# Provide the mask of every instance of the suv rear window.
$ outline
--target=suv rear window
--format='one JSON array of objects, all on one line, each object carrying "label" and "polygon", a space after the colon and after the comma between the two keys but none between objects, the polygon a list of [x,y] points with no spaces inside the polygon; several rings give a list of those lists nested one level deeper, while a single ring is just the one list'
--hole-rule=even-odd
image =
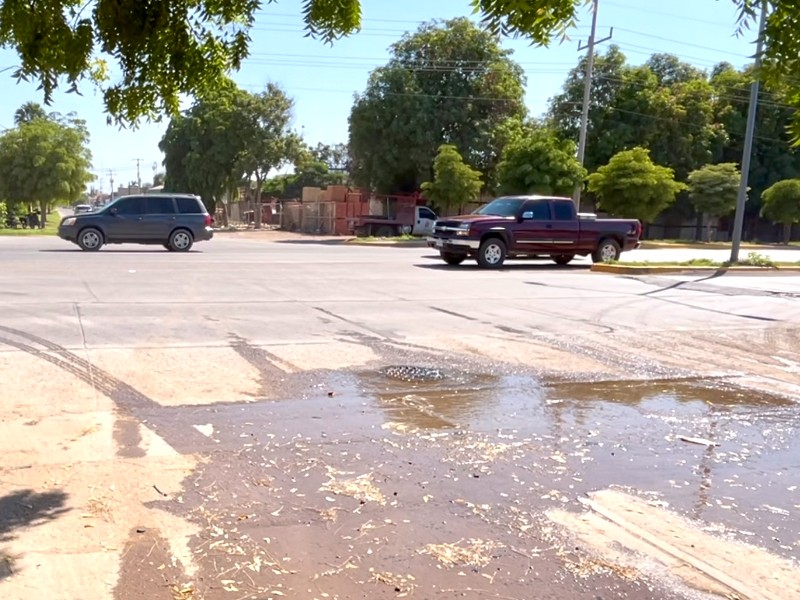
[{"label": "suv rear window", "polygon": [[175,209],[171,197],[157,197],[148,197],[147,202],[148,210],[148,214],[175,214]]},{"label": "suv rear window", "polygon": [[199,199],[188,197],[177,197],[175,198],[178,208],[178,212],[182,214],[205,214],[206,211],[204,206]]}]

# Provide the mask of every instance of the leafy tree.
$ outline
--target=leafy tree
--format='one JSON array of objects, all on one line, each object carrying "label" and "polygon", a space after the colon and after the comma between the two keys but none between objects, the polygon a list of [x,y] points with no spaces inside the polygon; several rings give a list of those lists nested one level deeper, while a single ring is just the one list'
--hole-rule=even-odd
[{"label": "leafy tree", "polygon": [[677,194],[687,186],[675,181],[673,169],[657,165],[651,159],[648,150],[638,147],[617,154],[608,163],[589,176],[589,191],[597,196],[600,208],[614,216],[636,218],[643,222],[651,222],[674,201]]},{"label": "leafy tree", "polygon": [[729,214],[735,209],[741,177],[737,163],[720,163],[705,166],[690,173],[688,177],[688,186],[689,196],[696,209],[700,212],[716,217],[720,217]]},{"label": "leafy tree", "polygon": [[166,175],[167,174],[163,172],[159,172],[154,175],[153,182],[153,186],[163,186],[165,183]]},{"label": "leafy tree", "polygon": [[38,203],[44,223],[48,210],[57,202],[71,203],[84,195],[86,185],[95,177],[89,172],[91,165],[91,154],[88,148],[89,135],[83,122],[73,118],[57,120],[49,118],[35,118],[20,124],[17,128],[8,130],[0,136],[0,195],[11,209],[16,205]]},{"label": "leafy tree", "polygon": [[265,182],[263,190],[267,195],[280,199],[294,199],[301,198],[303,187],[318,187],[322,188],[332,185],[344,184],[346,180],[346,174],[337,172],[331,172],[326,163],[313,160],[309,162],[301,162],[296,168],[295,173],[275,176]]},{"label": "leafy tree", "polygon": [[24,123],[30,122],[36,119],[44,119],[48,118],[48,115],[44,109],[40,104],[33,102],[27,102],[15,111],[14,120],[15,125],[20,125]]},{"label": "leafy tree", "polygon": [[349,150],[346,144],[337,144],[331,145],[318,143],[316,147],[310,150],[311,157],[316,161],[325,164],[330,169],[341,171],[349,172]]},{"label": "leafy tree", "polygon": [[682,61],[674,55],[666,53],[655,53],[646,61],[645,66],[651,70],[656,76],[660,85],[667,86],[688,82],[704,78],[703,72],[691,65]]},{"label": "leafy tree", "polygon": [[688,177],[688,196],[701,218],[700,225],[706,216],[720,217],[730,214],[736,206],[741,176],[737,163],[721,163],[707,165],[690,173]]},{"label": "leafy tree", "polygon": [[433,166],[434,177],[433,181],[424,182],[421,187],[422,191],[431,202],[436,204],[446,215],[452,208],[457,207],[460,211],[464,204],[476,201],[479,197],[482,184],[480,173],[466,164],[454,145],[443,144],[439,148]]},{"label": "leafy tree", "polygon": [[[751,199],[746,206],[747,214],[754,218],[760,214],[762,193],[767,188],[778,181],[800,177],[800,151],[792,147],[788,131],[794,110],[788,105],[785,86],[773,85],[762,86],[761,99],[756,116],[756,135],[754,139],[748,183],[752,190]],[[726,63],[721,63],[714,68],[711,75],[711,82],[717,98],[715,105],[715,119],[725,129],[729,142],[722,148],[720,160],[724,162],[739,162],[742,156],[748,106],[749,90],[753,75],[752,67],[739,70]]]},{"label": "leafy tree", "polygon": [[279,86],[270,83],[263,92],[241,96],[241,103],[236,103],[236,110],[241,122],[242,141],[244,148],[238,164],[241,171],[248,180],[254,180],[256,185],[255,200],[255,229],[261,229],[261,193],[265,182],[270,172],[295,160],[302,154],[302,141],[290,128],[292,114],[293,102]]},{"label": "leafy tree", "polygon": [[509,119],[521,120],[525,116],[523,70],[510,59],[510,51],[501,49],[496,38],[479,28],[466,17],[442,22],[427,23],[391,46],[392,57],[387,65],[372,72],[365,91],[356,98],[349,120],[352,175],[358,185],[386,192],[417,190],[423,181],[430,179],[433,160],[441,144],[454,145],[469,165],[478,170],[488,180],[502,150],[495,132]]},{"label": "leafy tree", "polygon": [[[585,5],[585,0],[474,0],[474,4],[483,14],[483,22],[492,32],[527,37],[537,44],[548,45],[553,37],[564,38],[568,30],[576,24],[578,12]],[[800,21],[800,4],[793,2],[770,2],[770,10],[767,20],[765,34],[763,77],[768,87],[785,85],[789,82],[788,102],[795,107],[800,107],[800,63],[796,60],[800,52],[800,38],[796,34],[796,23]],[[736,34],[747,33],[754,38],[761,7],[766,0],[731,0],[739,13]],[[792,114],[791,130],[795,139],[800,138],[800,110]]]},{"label": "leafy tree", "polygon": [[[678,179],[685,179],[689,172],[717,159],[727,138],[724,128],[716,122],[714,107],[715,90],[698,70],[669,54],[655,54],[645,65],[633,67],[625,64],[625,56],[613,45],[605,55],[598,56],[596,80],[591,98],[585,164],[590,171],[606,163],[618,152],[637,146],[650,148],[655,162],[675,169]],[[550,119],[558,134],[568,139],[578,140],[583,91],[585,57],[569,74],[562,93],[553,99],[550,109]]]},{"label": "leafy tree", "polygon": [[791,238],[791,229],[793,224],[800,223],[800,179],[778,181],[763,192],[763,206],[761,212],[762,216],[784,226],[784,243],[788,244]]},{"label": "leafy tree", "polygon": [[[200,97],[213,92],[229,71],[238,69],[249,50],[250,32],[262,3],[257,0],[99,0],[91,4],[80,0],[41,0],[37,2],[2,0],[0,29],[3,45],[12,48],[20,58],[15,77],[39,82],[47,104],[62,80],[73,92],[86,78],[101,87],[109,117],[123,123],[136,123],[142,118],[156,118],[163,113],[177,115],[181,94]],[[492,34],[521,35],[540,45],[548,45],[553,37],[565,37],[586,0],[470,0]],[[800,38],[794,33],[800,17],[800,5],[793,2],[774,2],[767,22],[764,73],[769,83],[793,81],[790,99],[793,105],[800,105],[800,63],[794,59],[800,54]],[[359,30],[361,22],[361,0],[304,0],[303,17],[307,34],[329,42]],[[738,33],[756,22],[762,0],[731,0],[739,10]],[[800,111],[793,118],[793,131],[800,132]],[[114,65],[95,57],[101,54],[112,58]],[[108,74],[115,71],[114,84]]]},{"label": "leafy tree", "polygon": [[509,143],[503,152],[502,159],[497,168],[497,178],[500,194],[526,194],[533,193],[544,194],[571,195],[576,185],[580,183],[586,178],[587,172],[580,165],[576,158],[576,146],[572,141],[560,141],[552,131],[541,129]]},{"label": "leafy tree", "polygon": [[244,138],[246,127],[240,109],[249,99],[249,94],[235,87],[231,82],[226,82],[216,93],[198,101],[183,114],[172,119],[159,145],[165,156],[164,163],[166,170],[163,187],[168,191],[194,193],[200,196],[213,215],[219,202],[225,194],[235,189],[242,176],[241,160],[246,148]]}]

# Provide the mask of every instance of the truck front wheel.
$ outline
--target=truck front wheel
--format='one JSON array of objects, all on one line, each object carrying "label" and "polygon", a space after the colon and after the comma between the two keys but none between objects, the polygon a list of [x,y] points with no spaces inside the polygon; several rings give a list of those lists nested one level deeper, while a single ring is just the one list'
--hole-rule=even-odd
[{"label": "truck front wheel", "polygon": [[458,254],[446,252],[442,251],[440,255],[443,261],[449,265],[460,265],[466,259],[466,255],[462,254]]},{"label": "truck front wheel", "polygon": [[507,255],[507,250],[506,245],[500,238],[490,238],[481,243],[477,256],[478,265],[483,268],[500,268],[503,264]]},{"label": "truck front wheel", "polygon": [[621,247],[615,240],[609,238],[601,240],[597,248],[593,253],[592,258],[593,262],[598,263],[608,263],[618,261],[621,255]]}]

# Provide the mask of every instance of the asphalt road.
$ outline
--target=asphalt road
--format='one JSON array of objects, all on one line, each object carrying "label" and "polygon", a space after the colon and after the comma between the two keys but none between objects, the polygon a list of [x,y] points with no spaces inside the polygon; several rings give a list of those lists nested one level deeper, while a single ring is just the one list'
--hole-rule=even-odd
[{"label": "asphalt road", "polygon": [[[174,597],[192,598],[196,588],[203,598],[264,598],[277,584],[287,597],[394,598],[399,590],[418,590],[419,597],[468,597],[463,590],[493,588],[482,597],[523,598],[536,585],[548,598],[649,600],[654,593],[618,565],[572,557],[572,545],[538,522],[552,507],[581,511],[578,495],[613,484],[658,492],[685,515],[756,531],[758,543],[787,557],[796,554],[795,489],[784,475],[797,469],[796,406],[761,393],[800,394],[800,276],[626,277],[589,272],[587,260],[565,268],[547,262],[513,263],[494,273],[469,265],[446,267],[429,249],[358,246],[294,239],[281,242],[256,235],[222,235],[184,255],[153,247],[112,247],[88,254],[54,238],[0,238],[0,532],[0,593],[3,597],[116,598],[158,597],[169,584]],[[484,547],[490,567],[441,570],[422,545],[480,537],[500,543]],[[380,367],[423,365],[467,373],[422,390],[383,376]],[[719,452],[674,441],[684,434],[725,437],[728,446]],[[637,260],[670,260],[686,250],[643,251]],[[669,582],[658,587],[658,598],[691,598]],[[692,376],[714,384],[707,390],[673,381]],[[746,391],[721,389],[726,380],[744,386]],[[342,483],[348,473],[364,477]]]},{"label": "asphalt road", "polygon": [[[256,344],[309,342],[351,331],[366,335],[405,340],[467,334],[498,333],[498,326],[567,335],[612,330],[653,331],[750,326],[760,318],[776,323],[798,323],[797,298],[715,294],[712,286],[726,286],[726,278],[681,277],[681,286],[668,279],[619,277],[587,272],[587,262],[563,269],[549,263],[511,263],[500,272],[487,272],[470,265],[446,267],[427,249],[380,248],[299,242],[271,243],[220,237],[188,254],[168,253],[159,247],[111,246],[98,253],[84,253],[57,239],[0,238],[0,307],[4,322],[43,336],[69,348],[228,343],[229,335],[238,335]],[[738,278],[736,287],[755,287],[787,294],[800,293],[800,277]],[[669,260],[672,254],[684,255],[687,251],[657,250],[636,253],[648,260]],[[686,282],[703,279],[703,293],[687,289]]]}]

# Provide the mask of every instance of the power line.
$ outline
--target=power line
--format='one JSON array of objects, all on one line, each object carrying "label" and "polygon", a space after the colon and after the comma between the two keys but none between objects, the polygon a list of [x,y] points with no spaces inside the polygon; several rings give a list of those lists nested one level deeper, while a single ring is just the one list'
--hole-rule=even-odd
[{"label": "power line", "polygon": [[682,14],[672,13],[652,10],[647,8],[642,8],[641,3],[631,4],[623,4],[612,1],[607,1],[607,4],[613,7],[623,8],[626,10],[636,11],[661,17],[673,18],[685,22],[689,21],[722,28],[730,29],[734,27],[733,24],[729,26],[722,24],[718,21],[714,21],[696,18]]}]

